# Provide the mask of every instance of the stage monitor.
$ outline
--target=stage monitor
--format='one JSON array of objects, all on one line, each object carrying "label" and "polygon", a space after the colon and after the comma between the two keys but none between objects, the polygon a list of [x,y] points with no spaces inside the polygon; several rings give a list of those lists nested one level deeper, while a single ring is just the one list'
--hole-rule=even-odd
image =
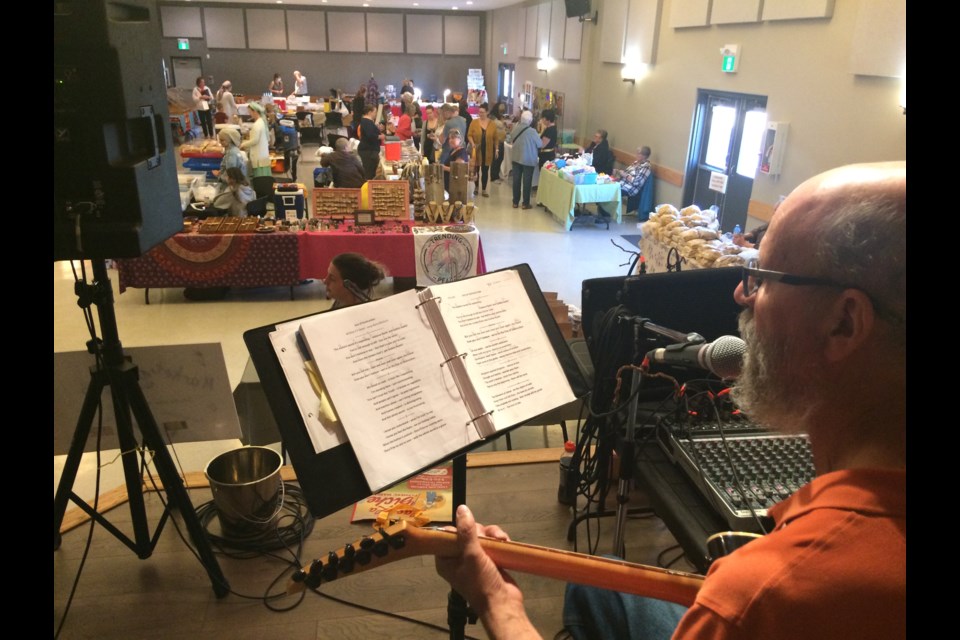
[{"label": "stage monitor", "polygon": [[[738,316],[742,308],[734,301],[733,293],[742,276],[741,267],[729,267],[590,279],[582,282],[582,321],[583,333],[595,365],[597,379],[612,378],[618,367],[628,363],[638,364],[647,351],[676,342],[648,330],[640,331],[638,344],[633,331],[633,319],[638,317],[681,334],[698,333],[708,342],[724,335],[738,335]],[[680,382],[703,376],[702,372],[669,367],[670,371]]]},{"label": "stage monitor", "polygon": [[566,12],[566,17],[569,18],[580,17],[590,13],[591,9],[590,4],[590,0],[565,0]]}]

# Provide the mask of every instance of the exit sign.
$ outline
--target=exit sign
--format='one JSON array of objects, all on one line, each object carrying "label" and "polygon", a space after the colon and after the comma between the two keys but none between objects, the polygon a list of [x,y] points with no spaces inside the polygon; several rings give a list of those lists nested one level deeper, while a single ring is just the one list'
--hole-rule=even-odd
[{"label": "exit sign", "polygon": [[177,44],[178,50],[189,50],[190,46],[189,39],[185,38],[179,38]]},{"label": "exit sign", "polygon": [[734,73],[737,71],[740,45],[736,44],[728,44],[723,46],[720,50],[722,57],[722,71],[726,73]]}]

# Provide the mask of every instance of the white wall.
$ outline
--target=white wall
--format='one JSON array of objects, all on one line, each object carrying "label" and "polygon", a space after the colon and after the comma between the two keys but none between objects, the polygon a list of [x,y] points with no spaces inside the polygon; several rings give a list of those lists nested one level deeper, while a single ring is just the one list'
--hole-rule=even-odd
[{"label": "white wall", "polygon": [[[600,25],[584,24],[582,58],[580,62],[561,62],[546,86],[566,93],[568,129],[575,120],[578,136],[600,127],[608,129],[612,146],[628,152],[643,144],[652,146],[654,164],[682,173],[686,163],[691,124],[698,88],[766,95],[769,120],[790,122],[790,132],[780,178],[757,175],[752,199],[770,204],[812,175],[845,163],[906,159],[906,120],[898,106],[902,83],[896,78],[851,73],[859,15],[866,0],[836,2],[831,17],[675,28],[670,23],[674,3],[691,4],[684,0],[662,0],[655,27],[656,39],[649,74],[634,85],[620,81],[621,64],[602,62],[597,44],[602,35],[605,0],[592,0],[593,9],[600,12]],[[518,7],[538,4],[532,1],[491,12],[490,39],[497,47],[488,49],[490,74],[495,73],[498,61],[517,62],[519,85],[528,78],[541,87],[535,59],[519,58],[523,46],[516,31]],[[726,44],[739,44],[741,53],[738,73],[722,73],[720,48]],[[657,181],[657,201],[681,204],[682,188]],[[509,42],[509,56],[503,57],[498,43]]]}]

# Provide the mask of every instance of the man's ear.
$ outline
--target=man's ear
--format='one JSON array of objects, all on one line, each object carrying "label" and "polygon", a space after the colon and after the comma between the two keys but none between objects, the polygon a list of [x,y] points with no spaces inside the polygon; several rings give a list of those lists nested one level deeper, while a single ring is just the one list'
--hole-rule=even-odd
[{"label": "man's ear", "polygon": [[836,362],[845,359],[862,347],[871,337],[876,319],[873,303],[867,294],[857,289],[845,289],[830,307],[824,318],[828,329],[824,355],[828,361]]}]

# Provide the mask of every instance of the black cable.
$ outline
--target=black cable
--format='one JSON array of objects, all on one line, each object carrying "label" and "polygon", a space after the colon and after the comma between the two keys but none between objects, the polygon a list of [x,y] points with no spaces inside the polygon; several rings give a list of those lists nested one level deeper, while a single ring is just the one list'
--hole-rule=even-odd
[{"label": "black cable", "polygon": [[[657,566],[661,568],[668,569],[672,567],[677,562],[686,555],[685,554],[680,544],[676,544],[665,549],[660,552],[657,557]],[[663,558],[668,552],[679,549],[680,549],[680,553],[668,562],[664,562]]]},{"label": "black cable", "polygon": [[[347,601],[331,595],[327,594],[315,589],[310,590],[324,598],[340,604],[356,608],[371,613],[381,615],[429,628],[449,634],[451,629],[438,625],[418,620],[398,614],[381,610],[357,603]],[[482,639],[467,635],[462,636],[467,640],[480,640]]]}]

